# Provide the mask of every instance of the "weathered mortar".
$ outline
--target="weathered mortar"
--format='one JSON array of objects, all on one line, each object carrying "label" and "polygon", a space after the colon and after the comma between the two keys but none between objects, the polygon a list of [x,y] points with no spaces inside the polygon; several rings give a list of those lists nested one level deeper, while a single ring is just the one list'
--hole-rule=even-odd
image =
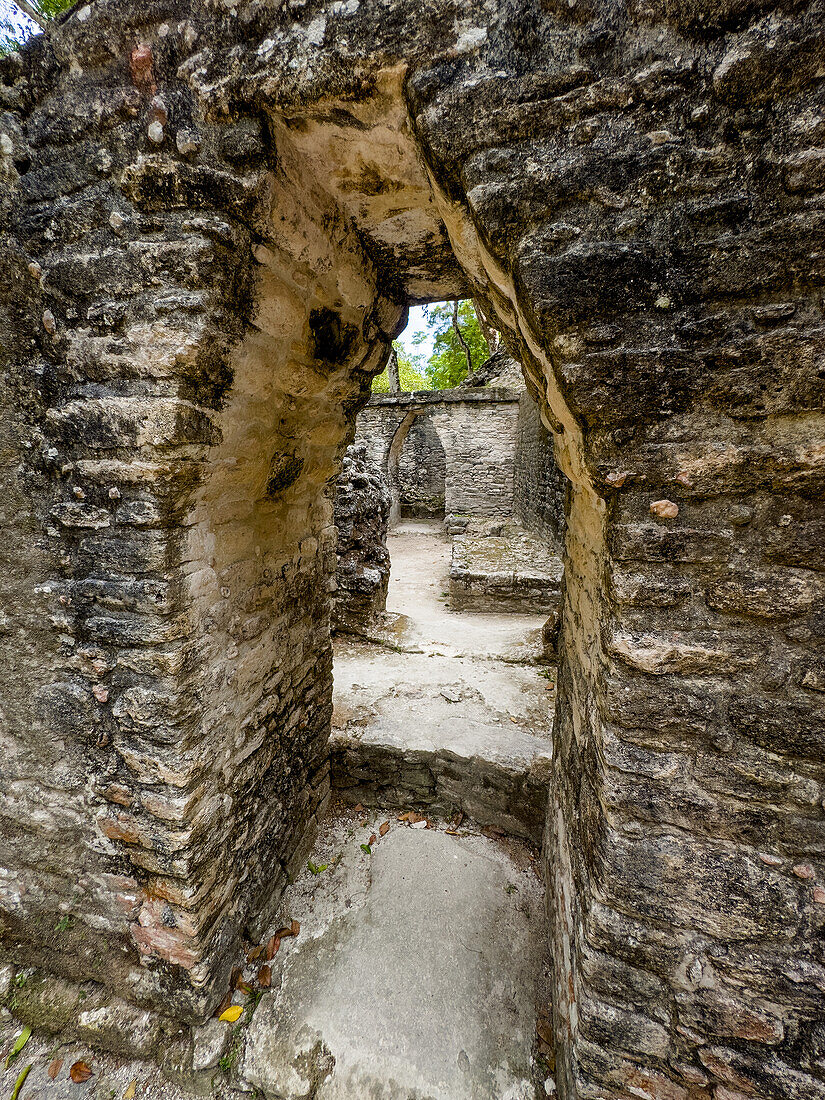
[{"label": "weathered mortar", "polygon": [[[565,1097],[822,1097],[824,965],[818,938],[825,920],[822,611],[823,484],[822,255],[825,117],[823,4],[575,3],[492,0],[479,4],[310,5],[303,14],[238,3],[236,16],[195,4],[98,2],[67,17],[52,39],[2,63],[4,272],[2,473],[5,534],[0,649],[4,746],[3,937],[13,959],[100,981],[184,1014],[213,1004],[242,920],[254,921],[322,798],[328,698],[328,483],[370,372],[379,368],[406,301],[477,292],[519,354],[567,479],[565,602],[547,861],[553,903],[558,1092]],[[184,967],[138,956],[135,932],[171,958],[191,948]],[[266,335],[267,268],[283,333]],[[266,634],[283,613],[290,659]],[[51,931],[63,912],[77,914],[76,932],[60,938]],[[235,873],[247,863],[231,898],[211,889]],[[178,888],[168,911],[149,883]],[[147,131],[166,111],[161,147]],[[168,789],[181,768],[190,769],[177,797]],[[274,378],[270,401],[254,392]]]}]

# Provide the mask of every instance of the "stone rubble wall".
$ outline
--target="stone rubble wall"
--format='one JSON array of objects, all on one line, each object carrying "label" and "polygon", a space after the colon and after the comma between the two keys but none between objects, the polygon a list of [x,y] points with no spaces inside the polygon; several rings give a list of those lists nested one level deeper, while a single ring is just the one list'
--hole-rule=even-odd
[{"label": "stone rubble wall", "polygon": [[354,442],[348,448],[336,483],[333,521],[337,531],[337,567],[335,577],[336,584],[332,618],[332,630],[350,633],[360,633],[369,628],[376,615],[385,610],[390,571],[390,557],[387,545],[390,505],[389,489],[379,467],[368,457],[366,445]]},{"label": "stone rubble wall", "polygon": [[[443,183],[445,210],[469,207],[480,244],[474,250],[455,215],[460,259],[490,291],[540,394],[561,468],[571,482],[566,519],[565,592],[546,849],[553,921],[557,1091],[566,1097],[823,1097],[822,1043],[823,960],[817,944],[825,921],[821,637],[825,527],[823,485],[822,264],[823,190],[823,8],[669,2],[623,6],[611,3],[551,5],[547,23],[534,22],[521,76],[439,84],[432,71],[412,78],[413,107],[434,176]],[[557,60],[539,76],[527,60],[539,43]]]},{"label": "stone rubble wall", "polygon": [[515,454],[514,487],[514,515],[527,530],[543,538],[552,546],[561,550],[565,536],[565,501],[567,481],[554,459],[552,434],[542,423],[538,407],[532,396],[524,390],[519,399],[518,438]]},{"label": "stone rubble wall", "polygon": [[[83,67],[80,81],[49,51],[5,58],[3,129],[16,145],[3,159],[5,239],[2,286],[15,289],[3,302],[3,477],[4,559],[0,645],[0,731],[4,760],[0,840],[0,934],[3,951],[19,965],[45,968],[44,998],[65,978],[67,1003],[76,1003],[78,984],[93,982],[90,1007],[117,995],[165,1017],[203,1017],[224,994],[241,933],[264,927],[328,800],[332,662],[329,629],[335,550],[330,484],[373,374],[382,369],[404,308],[377,293],[375,267],[323,191],[308,189],[286,138],[278,142],[278,176],[272,175],[267,124],[257,115],[210,116],[175,71],[191,52],[192,22],[164,23],[160,11],[109,7],[91,27],[72,16],[64,47]],[[147,136],[158,79],[177,122],[161,153]],[[33,1001],[15,997],[15,1005],[37,1025],[48,1019]],[[135,47],[135,35],[154,44],[147,56]]]},{"label": "stone rubble wall", "polygon": [[526,614],[543,614],[560,611],[563,564],[559,555],[551,549],[544,537],[533,535],[516,524],[473,520],[464,531],[453,538],[449,576],[449,604],[452,609],[482,612],[522,612]]},{"label": "stone rubble wall", "polygon": [[373,738],[337,731],[330,742],[332,788],[350,805],[374,806],[395,811],[414,808],[450,818],[460,811],[481,827],[490,827],[540,846],[544,829],[550,761],[549,753],[520,758],[514,750],[512,760],[504,762],[463,755],[449,748],[412,750],[380,733]]},{"label": "stone rubble wall", "polygon": [[441,439],[430,417],[422,416],[414,421],[408,433],[400,457],[398,470],[400,487],[402,516],[430,518],[443,518],[445,512],[447,459]]}]

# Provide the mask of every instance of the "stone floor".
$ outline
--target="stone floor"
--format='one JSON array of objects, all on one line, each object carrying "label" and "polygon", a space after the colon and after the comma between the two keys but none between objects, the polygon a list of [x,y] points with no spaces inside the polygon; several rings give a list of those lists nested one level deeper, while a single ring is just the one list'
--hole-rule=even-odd
[{"label": "stone floor", "polygon": [[555,669],[536,664],[543,616],[451,610],[446,593],[450,546],[437,524],[417,520],[397,528],[390,540],[392,567],[388,600],[388,629],[379,643],[341,636],[335,642],[333,736],[331,746],[333,784],[349,802],[400,809],[415,804],[445,814],[461,810],[483,826],[491,826],[539,843],[550,767],[550,727],[555,699]]},{"label": "stone floor", "polygon": [[300,936],[285,942],[273,963],[273,990],[264,994],[249,1027],[239,1077],[275,1100],[532,1100],[543,1092],[542,1064],[534,1057],[537,998],[542,997],[543,898],[534,855],[514,841],[489,839],[466,827],[449,833],[435,819],[400,822],[397,817],[346,811],[327,820],[312,857],[315,874],[308,868],[286,894],[281,920],[299,920]]}]

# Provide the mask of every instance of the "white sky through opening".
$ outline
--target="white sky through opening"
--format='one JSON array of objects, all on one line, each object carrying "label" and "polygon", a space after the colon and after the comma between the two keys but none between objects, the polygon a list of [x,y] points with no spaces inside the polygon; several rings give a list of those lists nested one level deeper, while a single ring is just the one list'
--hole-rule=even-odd
[{"label": "white sky through opening", "polygon": [[[426,363],[433,353],[434,339],[424,315],[424,306],[414,306],[410,308],[408,324],[396,341],[404,350],[409,357],[421,356]],[[424,332],[428,338],[422,343],[417,345],[412,342],[413,336],[419,332]]]}]

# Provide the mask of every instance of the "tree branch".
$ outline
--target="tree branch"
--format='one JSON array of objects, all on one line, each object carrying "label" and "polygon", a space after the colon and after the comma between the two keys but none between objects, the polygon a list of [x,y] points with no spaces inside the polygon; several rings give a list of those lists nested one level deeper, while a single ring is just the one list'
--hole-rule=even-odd
[{"label": "tree branch", "polygon": [[471,350],[462,333],[458,323],[458,317],[459,303],[457,299],[453,304],[452,325],[458,340],[464,351],[467,361],[467,366],[468,374],[472,374],[473,368]]},{"label": "tree branch", "polygon": [[45,31],[49,21],[42,16],[27,0],[12,0],[16,7],[30,19],[41,27]]}]

